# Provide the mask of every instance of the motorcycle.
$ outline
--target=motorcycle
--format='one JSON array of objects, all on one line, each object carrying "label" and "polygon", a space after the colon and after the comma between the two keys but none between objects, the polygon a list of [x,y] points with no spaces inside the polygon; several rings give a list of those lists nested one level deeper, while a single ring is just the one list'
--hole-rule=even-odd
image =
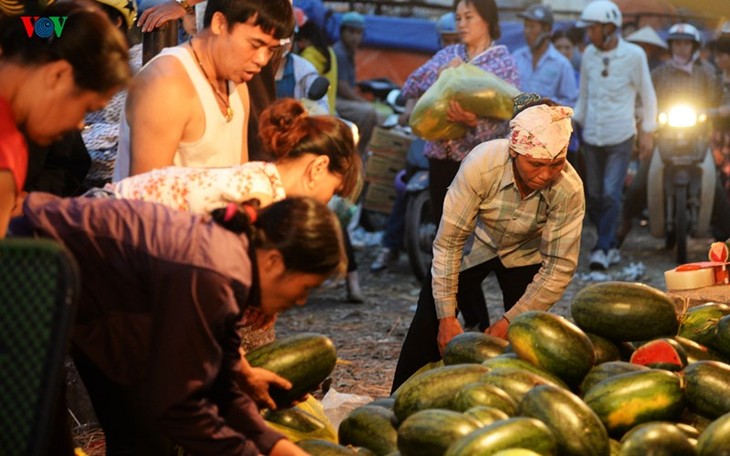
[{"label": "motorcycle", "polygon": [[405,190],[406,205],[404,237],[404,247],[407,254],[412,272],[421,282],[425,279],[430,268],[433,257],[432,248],[438,226],[433,221],[433,216],[429,191],[429,164],[427,159],[423,154],[424,140],[418,139],[413,143],[408,151],[406,169],[403,174],[405,181]]},{"label": "motorcycle", "polygon": [[705,237],[709,235],[717,175],[715,165],[709,145],[709,130],[708,113],[703,113],[688,105],[676,105],[658,115],[659,126],[655,138],[655,148],[650,163],[647,188],[647,201],[649,216],[649,226],[651,235],[658,238],[665,238],[667,246],[676,245],[676,261],[681,264],[687,262],[687,237]]}]

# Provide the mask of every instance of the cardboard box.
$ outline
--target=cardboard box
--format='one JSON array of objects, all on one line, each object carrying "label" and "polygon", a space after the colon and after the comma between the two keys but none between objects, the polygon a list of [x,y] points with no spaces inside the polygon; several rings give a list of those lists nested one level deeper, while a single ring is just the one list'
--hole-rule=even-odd
[{"label": "cardboard box", "polygon": [[397,195],[394,185],[392,183],[388,184],[377,182],[368,182],[363,201],[363,208],[374,211],[389,214],[391,211],[395,202]]},{"label": "cardboard box", "polygon": [[376,127],[368,145],[369,150],[380,155],[388,155],[398,157],[405,157],[411,144],[416,137],[399,129],[388,129],[381,127]]},{"label": "cardboard box", "polygon": [[392,185],[397,174],[405,168],[406,161],[404,157],[397,157],[390,155],[384,155],[377,153],[370,153],[365,166],[365,177],[367,181],[384,183]]}]

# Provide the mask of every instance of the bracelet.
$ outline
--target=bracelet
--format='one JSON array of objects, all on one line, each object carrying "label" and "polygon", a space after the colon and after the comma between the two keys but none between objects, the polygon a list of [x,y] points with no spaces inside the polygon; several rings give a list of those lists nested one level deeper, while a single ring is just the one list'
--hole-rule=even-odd
[{"label": "bracelet", "polygon": [[508,319],[504,314],[502,318],[508,322],[509,325],[511,323],[509,319]]},{"label": "bracelet", "polygon": [[193,6],[190,5],[187,0],[175,0],[175,1],[179,6],[183,7],[187,14],[194,14],[194,10]]}]

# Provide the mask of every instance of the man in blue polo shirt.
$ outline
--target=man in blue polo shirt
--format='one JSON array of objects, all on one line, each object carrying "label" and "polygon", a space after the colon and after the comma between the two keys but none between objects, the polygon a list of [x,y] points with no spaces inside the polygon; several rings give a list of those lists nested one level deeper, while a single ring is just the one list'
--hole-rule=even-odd
[{"label": "man in blue polo shirt", "polygon": [[525,92],[534,92],[544,97],[549,98],[562,105],[573,107],[578,97],[578,89],[574,70],[569,60],[553,47],[551,40],[551,32],[553,25],[553,15],[549,6],[534,4],[517,16],[524,19],[524,35],[527,45],[516,50],[513,54],[518,70],[521,83],[521,90]]}]

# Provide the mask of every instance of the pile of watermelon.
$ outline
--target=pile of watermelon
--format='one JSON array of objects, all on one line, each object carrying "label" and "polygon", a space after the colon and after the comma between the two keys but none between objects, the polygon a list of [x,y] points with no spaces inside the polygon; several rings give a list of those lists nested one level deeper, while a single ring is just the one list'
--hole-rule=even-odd
[{"label": "pile of watermelon", "polygon": [[505,456],[558,455],[576,456],[641,455],[730,455],[730,305],[707,303],[678,314],[674,303],[664,292],[645,285],[620,282],[591,284],[576,294],[571,305],[572,322],[553,313],[533,311],[514,318],[508,330],[509,344],[481,333],[465,333],[453,339],[446,348],[442,365],[417,372],[390,397],[356,409],[339,425],[339,443],[309,438],[298,443],[312,454],[323,455],[452,456],[493,455]]}]

